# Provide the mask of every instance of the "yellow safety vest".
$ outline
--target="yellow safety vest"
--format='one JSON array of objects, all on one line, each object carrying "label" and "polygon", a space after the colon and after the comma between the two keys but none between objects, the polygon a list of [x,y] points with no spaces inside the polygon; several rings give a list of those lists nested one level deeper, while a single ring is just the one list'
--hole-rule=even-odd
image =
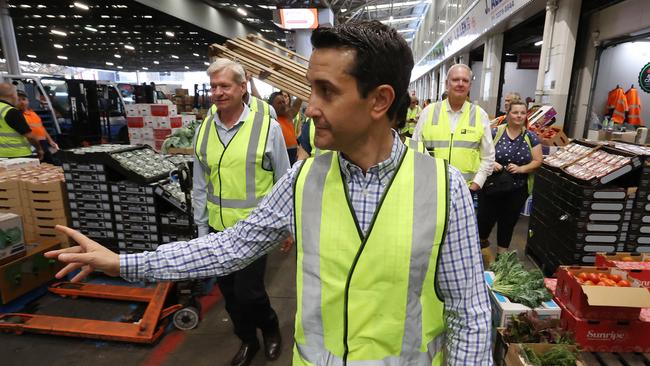
[{"label": "yellow safety vest", "polygon": [[333,151],[305,161],[296,177],[294,198],[297,258],[297,308],[295,324],[293,365],[329,366],[334,365],[442,365],[444,340],[444,305],[437,291],[436,274],[439,252],[447,221],[448,199],[447,164],[442,160],[407,149],[392,180],[386,189],[365,237],[355,220],[339,164],[338,152]]},{"label": "yellow safety vest", "polygon": [[27,157],[32,155],[30,144],[26,138],[17,132],[7,124],[5,117],[10,110],[15,108],[9,104],[0,101],[0,157],[8,158],[17,157]]},{"label": "yellow safety vest", "polygon": [[330,151],[328,150],[322,150],[316,147],[315,142],[315,128],[313,119],[310,118],[307,122],[308,124],[309,122],[309,141],[312,148],[311,157],[315,157]]},{"label": "yellow safety vest", "polygon": [[[503,135],[508,124],[502,124],[497,127],[497,131],[493,140],[494,147],[498,142]],[[528,193],[532,194],[533,187],[534,183],[534,173],[528,173],[527,181],[527,185]],[[522,126],[522,132],[524,135],[524,139],[528,146],[530,150],[531,154],[531,160],[532,158],[532,144],[528,135],[526,132],[528,130]]]},{"label": "yellow safety vest", "polygon": [[255,113],[251,111],[239,130],[226,146],[220,141],[214,121],[214,116],[217,112],[214,104],[211,109],[211,113],[200,126],[196,141],[195,152],[200,162],[205,169],[208,188],[207,195],[207,205],[209,225],[216,230],[221,231],[233,225],[238,221],[247,217],[265,195],[269,193],[273,185],[273,171],[267,170],[262,165],[268,133],[270,128],[270,117],[266,114]]},{"label": "yellow safety vest", "polygon": [[458,169],[469,185],[480,167],[480,144],[485,131],[482,124],[478,106],[465,101],[462,108],[463,112],[458,122],[454,133],[452,135],[446,101],[433,103],[429,106],[428,117],[423,126],[420,139],[433,156],[447,160],[450,164]]},{"label": "yellow safety vest", "polygon": [[[406,125],[405,127],[408,133],[413,134],[416,126],[417,124],[417,117],[421,110],[418,105],[417,107],[412,109],[410,108],[407,109],[406,121]],[[415,120],[415,122],[411,122],[411,120]]]}]

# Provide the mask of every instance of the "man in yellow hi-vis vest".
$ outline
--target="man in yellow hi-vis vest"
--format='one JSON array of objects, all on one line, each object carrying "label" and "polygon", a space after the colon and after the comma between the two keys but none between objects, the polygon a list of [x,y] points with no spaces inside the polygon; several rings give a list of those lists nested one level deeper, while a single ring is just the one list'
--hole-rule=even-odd
[{"label": "man in yellow hi-vis vest", "polygon": [[[209,115],[197,130],[195,142],[194,185],[193,203],[196,223],[201,236],[225,230],[246,217],[252,210],[270,191],[272,186],[289,168],[288,156],[280,127],[269,115],[268,103],[250,96],[248,107],[242,99],[246,90],[246,80],[242,66],[228,59],[218,59],[209,66],[207,73],[210,77],[213,106]],[[232,365],[244,365],[250,362],[259,348],[256,329],[260,328],[264,336],[266,354],[269,359],[278,359],[280,350],[280,339],[277,316],[271,307],[264,285],[264,274],[266,266],[266,256],[262,256],[245,267],[226,276],[219,277],[218,282],[226,303],[226,308],[233,322],[235,333],[242,341],[242,345],[232,361]]]},{"label": "man in yellow hi-vis vest", "polygon": [[0,157],[7,158],[29,157],[32,156],[31,145],[35,148],[39,159],[43,158],[43,150],[37,138],[33,134],[21,111],[16,108],[18,101],[17,89],[15,85],[8,83],[0,83]]},{"label": "man in yellow hi-vis vest", "polygon": [[447,99],[430,105],[422,111],[414,133],[418,140],[423,141],[425,145],[432,155],[446,160],[461,171],[471,191],[476,191],[482,187],[488,176],[492,173],[495,154],[488,117],[486,112],[478,106],[467,101],[468,96],[471,85],[472,73],[470,68],[463,64],[455,64],[448,70],[446,85],[448,95]]},{"label": "man in yellow hi-vis vest", "polygon": [[207,276],[230,272],[269,251],[292,232],[296,240],[296,314],[292,365],[296,366],[473,365],[484,366],[493,365],[490,349],[491,309],[484,280],[474,213],[470,193],[459,171],[440,160],[406,147],[391,127],[399,108],[396,97],[406,93],[413,64],[412,53],[407,43],[396,30],[375,20],[316,29],[312,35],[313,50],[307,73],[311,94],[306,114],[314,120],[316,127],[315,145],[330,152],[296,163],[250,215],[230,229],[185,243],[166,244],[144,256],[114,254],[72,229],[62,228],[82,247],[50,252],[46,255],[70,263],[58,276],[90,262],[110,274],[157,280]]}]

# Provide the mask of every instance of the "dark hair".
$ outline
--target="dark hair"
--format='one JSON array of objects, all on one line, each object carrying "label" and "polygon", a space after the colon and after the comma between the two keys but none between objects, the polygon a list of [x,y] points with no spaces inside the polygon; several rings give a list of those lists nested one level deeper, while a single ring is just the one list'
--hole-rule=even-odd
[{"label": "dark hair", "polygon": [[524,106],[524,107],[526,111],[528,110],[527,105],[525,102],[518,99],[517,99],[510,102],[508,110],[507,109],[506,113],[509,113],[514,105],[519,105]]},{"label": "dark hair", "polygon": [[355,62],[347,72],[356,79],[358,91],[362,98],[367,97],[370,91],[383,84],[389,85],[394,89],[395,99],[386,114],[391,121],[396,117],[398,108],[398,101],[407,91],[414,62],[412,53],[410,48],[404,39],[395,29],[385,25],[375,19],[371,21],[355,22],[340,24],[330,28],[318,28],[312,33],[311,42],[315,49],[330,48],[339,48],[355,50]]},{"label": "dark hair", "polygon": [[411,98],[410,94],[407,92],[401,95],[401,97],[397,97],[395,102],[397,106],[396,113],[396,117],[397,127],[401,129],[405,126],[406,122],[406,117],[408,109],[410,105]]},{"label": "dark hair", "polygon": [[282,95],[282,92],[280,91],[276,91],[271,94],[268,99],[268,104],[271,105],[272,105],[276,97]]}]

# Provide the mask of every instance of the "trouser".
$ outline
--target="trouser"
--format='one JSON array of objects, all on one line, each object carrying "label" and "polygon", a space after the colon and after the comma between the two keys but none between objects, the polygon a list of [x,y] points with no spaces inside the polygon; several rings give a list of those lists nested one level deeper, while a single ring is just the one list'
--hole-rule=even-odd
[{"label": "trouser", "polygon": [[50,149],[51,146],[47,140],[39,140],[39,142],[44,153],[43,160],[41,161],[51,164],[55,164],[54,159]]},{"label": "trouser", "polygon": [[479,234],[480,239],[486,243],[495,224],[497,224],[497,246],[504,248],[508,248],[512,238],[514,228],[517,222],[522,208],[528,197],[528,193],[527,186],[525,185],[510,192],[491,195],[487,195],[479,191],[478,198],[478,213],[477,215]]},{"label": "trouser", "polygon": [[263,255],[245,268],[216,279],[225,301],[225,307],[233,324],[235,334],[244,342],[257,342],[256,329],[261,329],[263,333],[276,331],[279,327],[277,315],[271,306],[269,298],[265,288],[264,278],[266,266],[267,256]]}]

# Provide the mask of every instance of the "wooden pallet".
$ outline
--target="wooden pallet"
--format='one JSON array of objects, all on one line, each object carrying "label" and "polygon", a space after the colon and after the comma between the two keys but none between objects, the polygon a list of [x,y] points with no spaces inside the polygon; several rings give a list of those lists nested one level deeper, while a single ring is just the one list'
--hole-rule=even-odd
[{"label": "wooden pallet", "polygon": [[310,89],[306,80],[306,65],[307,59],[279,45],[254,35],[250,35],[246,38],[238,38],[227,41],[224,45],[214,44],[210,46],[209,58],[223,57],[238,61],[246,68],[247,72],[260,79],[305,101],[309,99]]},{"label": "wooden pallet", "polygon": [[582,352],[581,356],[587,365],[592,366],[650,366],[650,353],[613,353],[591,352]]}]

